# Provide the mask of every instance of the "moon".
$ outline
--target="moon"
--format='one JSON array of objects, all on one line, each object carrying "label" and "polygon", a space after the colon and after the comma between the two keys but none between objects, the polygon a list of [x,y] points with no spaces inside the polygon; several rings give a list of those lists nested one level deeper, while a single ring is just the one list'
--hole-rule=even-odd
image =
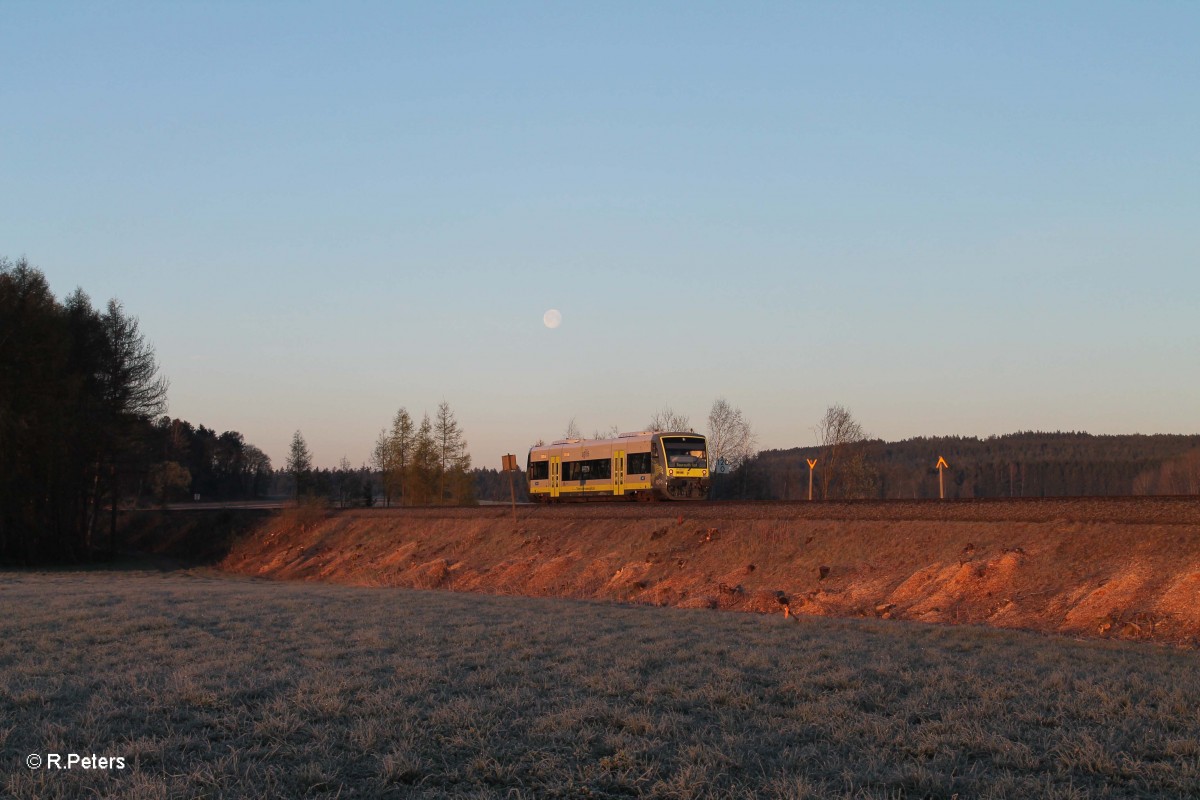
[{"label": "moon", "polygon": [[556,309],[551,309],[546,311],[543,317],[543,323],[547,328],[552,329],[558,328],[562,321],[562,314]]}]

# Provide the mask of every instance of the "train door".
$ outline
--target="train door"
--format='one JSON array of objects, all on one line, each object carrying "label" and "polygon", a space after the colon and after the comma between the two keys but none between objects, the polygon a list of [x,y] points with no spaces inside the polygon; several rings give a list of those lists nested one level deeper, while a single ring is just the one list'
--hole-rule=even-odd
[{"label": "train door", "polygon": [[613,458],[613,484],[614,488],[613,493],[618,496],[623,495],[624,491],[625,463],[625,451],[614,451]]},{"label": "train door", "polygon": [[560,493],[561,475],[561,456],[551,455],[549,463],[550,497],[554,499],[558,498]]}]

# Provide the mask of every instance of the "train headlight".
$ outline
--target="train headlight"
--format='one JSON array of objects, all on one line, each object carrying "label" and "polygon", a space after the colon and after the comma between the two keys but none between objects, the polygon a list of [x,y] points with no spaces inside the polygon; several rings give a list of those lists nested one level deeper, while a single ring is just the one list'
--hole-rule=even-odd
[{"label": "train headlight", "polygon": [[673,469],[669,470],[668,471],[668,475],[673,477],[674,473]]},{"label": "train headlight", "polygon": [[708,475],[708,470],[706,469],[705,468],[702,472],[702,476],[705,477],[709,476]]}]

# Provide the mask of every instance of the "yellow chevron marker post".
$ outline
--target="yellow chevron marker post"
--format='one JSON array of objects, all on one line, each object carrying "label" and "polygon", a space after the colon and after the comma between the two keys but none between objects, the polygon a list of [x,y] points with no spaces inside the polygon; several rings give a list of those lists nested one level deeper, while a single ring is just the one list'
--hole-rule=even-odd
[{"label": "yellow chevron marker post", "polygon": [[810,476],[808,494],[808,500],[812,502],[813,496],[813,472],[818,459],[806,459],[807,463],[810,468]]},{"label": "yellow chevron marker post", "polygon": [[944,458],[939,456],[936,466],[939,474],[939,498],[944,500],[944,487],[943,472],[944,468],[948,468],[948,465]]}]

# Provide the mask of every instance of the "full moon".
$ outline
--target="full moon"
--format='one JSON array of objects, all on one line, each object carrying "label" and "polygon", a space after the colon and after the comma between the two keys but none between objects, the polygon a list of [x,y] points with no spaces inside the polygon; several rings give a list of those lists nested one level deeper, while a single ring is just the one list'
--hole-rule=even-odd
[{"label": "full moon", "polygon": [[562,314],[556,309],[549,309],[543,316],[543,322],[546,327],[552,329],[558,328],[562,320]]}]

